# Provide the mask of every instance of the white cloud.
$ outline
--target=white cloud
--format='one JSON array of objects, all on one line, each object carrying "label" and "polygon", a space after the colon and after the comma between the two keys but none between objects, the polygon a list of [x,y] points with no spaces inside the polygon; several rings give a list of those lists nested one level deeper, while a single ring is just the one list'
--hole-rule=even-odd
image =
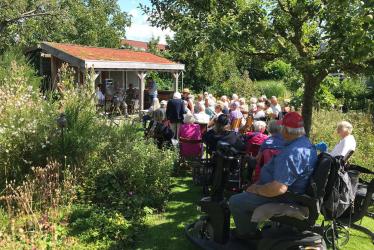
[{"label": "white cloud", "polygon": [[129,26],[126,30],[126,38],[132,40],[136,40],[143,41],[147,42],[151,40],[152,36],[155,37],[160,37],[160,43],[165,44],[166,44],[166,36],[168,36],[173,37],[174,33],[170,29],[162,30],[161,28],[153,27],[149,24],[147,22],[143,22],[141,23],[133,23],[130,28]]}]

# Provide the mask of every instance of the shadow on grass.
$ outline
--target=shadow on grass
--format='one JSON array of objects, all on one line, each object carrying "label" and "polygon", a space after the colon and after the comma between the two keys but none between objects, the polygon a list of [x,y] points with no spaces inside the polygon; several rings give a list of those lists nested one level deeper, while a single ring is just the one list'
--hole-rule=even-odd
[{"label": "shadow on grass", "polygon": [[196,208],[196,203],[201,197],[201,188],[193,185],[191,178],[181,177],[175,177],[175,181],[172,186],[172,194],[164,213],[162,214],[156,214],[147,216],[145,226],[143,229],[143,233],[139,235],[139,236],[135,249],[154,249],[158,250],[177,249],[196,249],[187,239],[184,234],[184,227],[198,218],[199,214]]}]

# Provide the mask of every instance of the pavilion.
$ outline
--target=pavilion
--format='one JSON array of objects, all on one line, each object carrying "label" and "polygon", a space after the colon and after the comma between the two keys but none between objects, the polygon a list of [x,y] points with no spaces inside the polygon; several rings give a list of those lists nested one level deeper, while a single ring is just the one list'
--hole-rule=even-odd
[{"label": "pavilion", "polygon": [[51,81],[51,88],[55,88],[58,75],[58,70],[63,63],[67,63],[75,69],[77,83],[84,83],[85,73],[94,67],[95,72],[95,80],[96,84],[102,84],[107,79],[111,79],[116,87],[120,87],[126,91],[130,83],[139,90],[139,103],[140,109],[144,109],[145,79],[148,71],[166,72],[170,72],[174,78],[173,91],[178,91],[179,78],[183,78],[184,65],[173,62],[165,58],[157,56],[151,53],[140,51],[135,51],[124,49],[117,49],[97,47],[58,43],[46,42],[42,42],[40,47],[42,51],[42,57],[50,59],[50,69],[43,69],[46,64],[40,63],[40,69],[41,75],[45,75],[44,72],[49,72]]}]

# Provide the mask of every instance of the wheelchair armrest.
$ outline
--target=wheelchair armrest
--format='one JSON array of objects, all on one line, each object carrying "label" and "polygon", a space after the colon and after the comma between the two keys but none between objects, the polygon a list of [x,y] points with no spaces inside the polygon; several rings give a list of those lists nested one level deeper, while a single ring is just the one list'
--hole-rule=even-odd
[{"label": "wheelchair armrest", "polygon": [[202,143],[202,140],[200,139],[191,139],[187,138],[179,137],[180,142],[190,144],[198,144]]}]

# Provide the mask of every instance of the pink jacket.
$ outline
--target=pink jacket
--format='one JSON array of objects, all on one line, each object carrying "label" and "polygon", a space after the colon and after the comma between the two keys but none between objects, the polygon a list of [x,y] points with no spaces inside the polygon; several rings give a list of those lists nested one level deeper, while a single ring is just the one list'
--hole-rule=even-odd
[{"label": "pink jacket", "polygon": [[[179,138],[185,139],[196,140],[201,140],[201,136],[200,125],[198,124],[182,124],[179,131]],[[202,143],[187,143],[180,141],[180,152],[181,156],[186,157],[198,157],[202,155]]]}]

